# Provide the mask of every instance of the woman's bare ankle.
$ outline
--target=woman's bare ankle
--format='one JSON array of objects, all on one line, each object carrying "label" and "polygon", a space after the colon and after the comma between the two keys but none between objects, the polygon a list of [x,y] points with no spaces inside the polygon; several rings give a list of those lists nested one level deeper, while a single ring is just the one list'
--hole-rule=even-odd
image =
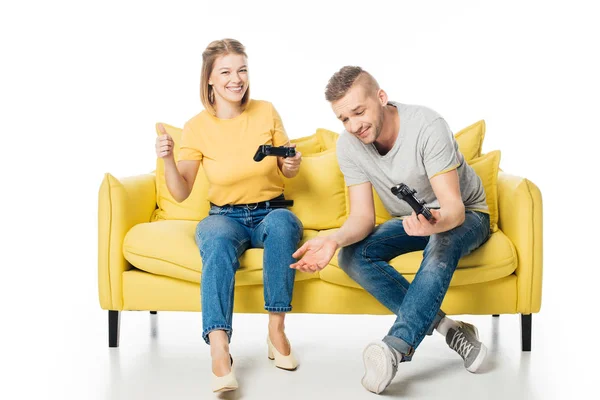
[{"label": "woman's bare ankle", "polygon": [[269,313],[269,321],[268,326],[269,332],[278,333],[283,333],[285,330],[285,313]]},{"label": "woman's bare ankle", "polygon": [[229,339],[225,331],[220,330],[209,333],[209,337],[211,357],[214,359],[229,358]]}]

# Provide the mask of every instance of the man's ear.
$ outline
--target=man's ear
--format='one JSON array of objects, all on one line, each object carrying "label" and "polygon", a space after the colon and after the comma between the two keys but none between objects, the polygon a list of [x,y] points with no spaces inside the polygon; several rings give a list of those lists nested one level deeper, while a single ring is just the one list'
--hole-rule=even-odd
[{"label": "man's ear", "polygon": [[379,89],[377,93],[377,97],[382,106],[386,106],[388,102],[388,96],[386,92],[382,89]]}]

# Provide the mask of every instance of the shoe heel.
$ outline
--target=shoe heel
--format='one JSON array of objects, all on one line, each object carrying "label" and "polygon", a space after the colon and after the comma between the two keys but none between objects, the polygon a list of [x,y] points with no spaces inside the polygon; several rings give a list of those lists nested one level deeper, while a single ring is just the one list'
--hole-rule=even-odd
[{"label": "shoe heel", "polygon": [[293,371],[297,369],[298,363],[291,351],[289,355],[285,356],[278,352],[271,342],[269,337],[267,337],[268,351],[268,355],[270,360],[275,360],[275,367],[289,371]]},{"label": "shoe heel", "polygon": [[268,344],[268,357],[270,360],[274,360],[274,356],[273,351],[271,346],[272,346],[270,342],[266,343]]}]

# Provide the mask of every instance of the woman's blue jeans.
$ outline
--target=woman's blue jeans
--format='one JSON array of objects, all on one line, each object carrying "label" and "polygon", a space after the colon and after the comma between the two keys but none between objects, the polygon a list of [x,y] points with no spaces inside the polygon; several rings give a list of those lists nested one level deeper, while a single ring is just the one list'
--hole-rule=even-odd
[{"label": "woman's blue jeans", "polygon": [[272,312],[288,312],[292,310],[291,303],[294,284],[295,270],[290,267],[296,260],[291,256],[297,249],[303,234],[302,223],[292,212],[284,208],[255,208],[225,206],[221,207],[213,205],[210,210],[209,215],[198,223],[195,237],[202,260],[201,287],[201,299],[204,340],[209,343],[208,334],[215,330],[224,330],[231,341],[235,274],[240,267],[239,258],[247,248],[264,248],[263,267],[263,277],[265,310]]}]

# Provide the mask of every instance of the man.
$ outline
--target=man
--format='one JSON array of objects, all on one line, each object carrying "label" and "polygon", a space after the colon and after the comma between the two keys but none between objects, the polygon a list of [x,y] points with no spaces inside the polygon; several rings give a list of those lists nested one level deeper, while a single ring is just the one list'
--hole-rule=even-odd
[{"label": "man", "polygon": [[[363,353],[365,373],[361,383],[368,390],[379,394],[389,385],[396,373],[398,363],[410,360],[424,337],[435,329],[446,337],[446,343],[463,358],[467,371],[476,372],[486,355],[486,348],[479,340],[476,328],[472,325],[445,317],[440,307],[460,258],[470,253],[486,241],[489,235],[489,213],[481,180],[465,161],[447,124],[439,114],[425,107],[389,102],[386,94],[371,75],[359,67],[346,66],[332,76],[326,88],[326,98],[345,128],[337,143],[337,158],[349,192],[350,215],[341,228],[332,235],[309,240],[292,255],[299,260],[290,267],[307,272],[316,272],[325,267],[339,247],[339,266],[352,278],[398,317],[383,340],[368,344]],[[413,282],[409,282],[387,262],[399,255],[424,249],[422,262]],[[408,185],[432,212],[434,219],[431,223],[421,214],[417,215],[408,204],[394,196],[390,189],[400,183]],[[373,186],[388,211],[394,218],[376,227],[372,190]]]}]

